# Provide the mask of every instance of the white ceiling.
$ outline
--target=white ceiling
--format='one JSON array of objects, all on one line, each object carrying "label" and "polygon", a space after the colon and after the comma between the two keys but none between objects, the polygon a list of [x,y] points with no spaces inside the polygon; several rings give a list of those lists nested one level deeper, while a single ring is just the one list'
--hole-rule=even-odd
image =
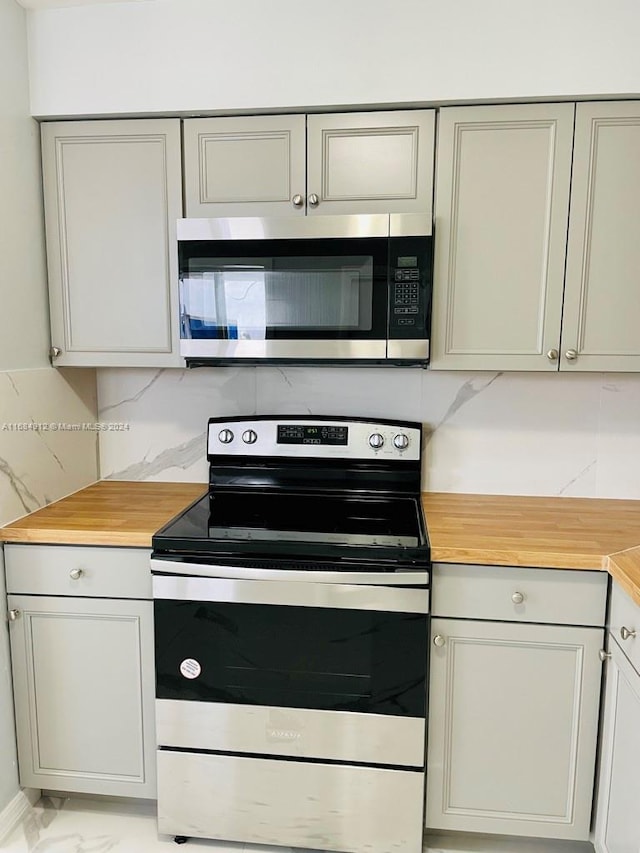
[{"label": "white ceiling", "polygon": [[26,8],[39,10],[42,9],[49,9],[73,6],[92,5],[108,3],[129,2],[154,2],[154,0],[16,0],[20,5]]}]

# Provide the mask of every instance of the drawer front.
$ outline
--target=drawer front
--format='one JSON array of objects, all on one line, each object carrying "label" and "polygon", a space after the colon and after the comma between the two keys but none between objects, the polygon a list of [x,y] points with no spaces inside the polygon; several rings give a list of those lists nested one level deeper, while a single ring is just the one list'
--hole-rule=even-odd
[{"label": "drawer front", "polygon": [[612,586],[611,609],[609,623],[609,629],[613,637],[636,670],[640,673],[640,608],[635,603],[614,581]]},{"label": "drawer front", "polygon": [[59,595],[70,596],[151,599],[152,595],[150,567],[150,553],[148,549],[10,544],[5,546],[5,559],[7,579],[7,592],[15,594]]},{"label": "drawer front", "polygon": [[161,834],[209,838],[230,841],[357,853],[421,853],[424,786],[424,771],[396,770],[381,768],[265,759],[161,750],[158,754],[158,829]]},{"label": "drawer front", "polygon": [[442,617],[591,626],[603,627],[605,623],[608,575],[604,572],[449,564],[435,564],[433,575],[432,615]]}]

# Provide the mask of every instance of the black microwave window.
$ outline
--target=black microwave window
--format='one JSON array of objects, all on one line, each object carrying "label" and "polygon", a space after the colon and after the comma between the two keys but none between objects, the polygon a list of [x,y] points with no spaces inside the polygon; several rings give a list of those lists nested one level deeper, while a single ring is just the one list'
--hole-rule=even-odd
[{"label": "black microwave window", "polygon": [[293,339],[378,339],[386,337],[386,285],[388,273],[387,244],[386,239],[371,238],[360,240],[306,240],[244,241],[240,247],[236,241],[196,241],[180,243],[180,301],[182,338],[236,339],[241,340]]}]

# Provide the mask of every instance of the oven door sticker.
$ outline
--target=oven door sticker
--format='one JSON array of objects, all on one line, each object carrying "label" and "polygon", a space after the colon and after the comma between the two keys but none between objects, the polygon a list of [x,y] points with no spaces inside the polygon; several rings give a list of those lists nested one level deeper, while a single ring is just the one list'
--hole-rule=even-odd
[{"label": "oven door sticker", "polygon": [[183,676],[188,679],[196,679],[201,675],[202,668],[199,662],[195,659],[187,658],[180,663],[180,671]]}]

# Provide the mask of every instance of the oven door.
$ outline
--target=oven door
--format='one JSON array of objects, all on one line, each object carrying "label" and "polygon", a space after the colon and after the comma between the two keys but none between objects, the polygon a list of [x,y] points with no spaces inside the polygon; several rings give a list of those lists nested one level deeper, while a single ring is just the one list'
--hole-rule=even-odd
[{"label": "oven door", "polygon": [[233,219],[223,220],[186,220],[179,222],[181,353],[188,361],[238,359],[348,360],[353,359],[383,359],[387,356],[389,219],[385,216],[347,216],[288,220]]},{"label": "oven door", "polygon": [[219,579],[162,575],[153,577],[155,615],[158,743],[160,747],[331,760],[411,767],[424,767],[426,700],[428,590],[328,583]]}]

